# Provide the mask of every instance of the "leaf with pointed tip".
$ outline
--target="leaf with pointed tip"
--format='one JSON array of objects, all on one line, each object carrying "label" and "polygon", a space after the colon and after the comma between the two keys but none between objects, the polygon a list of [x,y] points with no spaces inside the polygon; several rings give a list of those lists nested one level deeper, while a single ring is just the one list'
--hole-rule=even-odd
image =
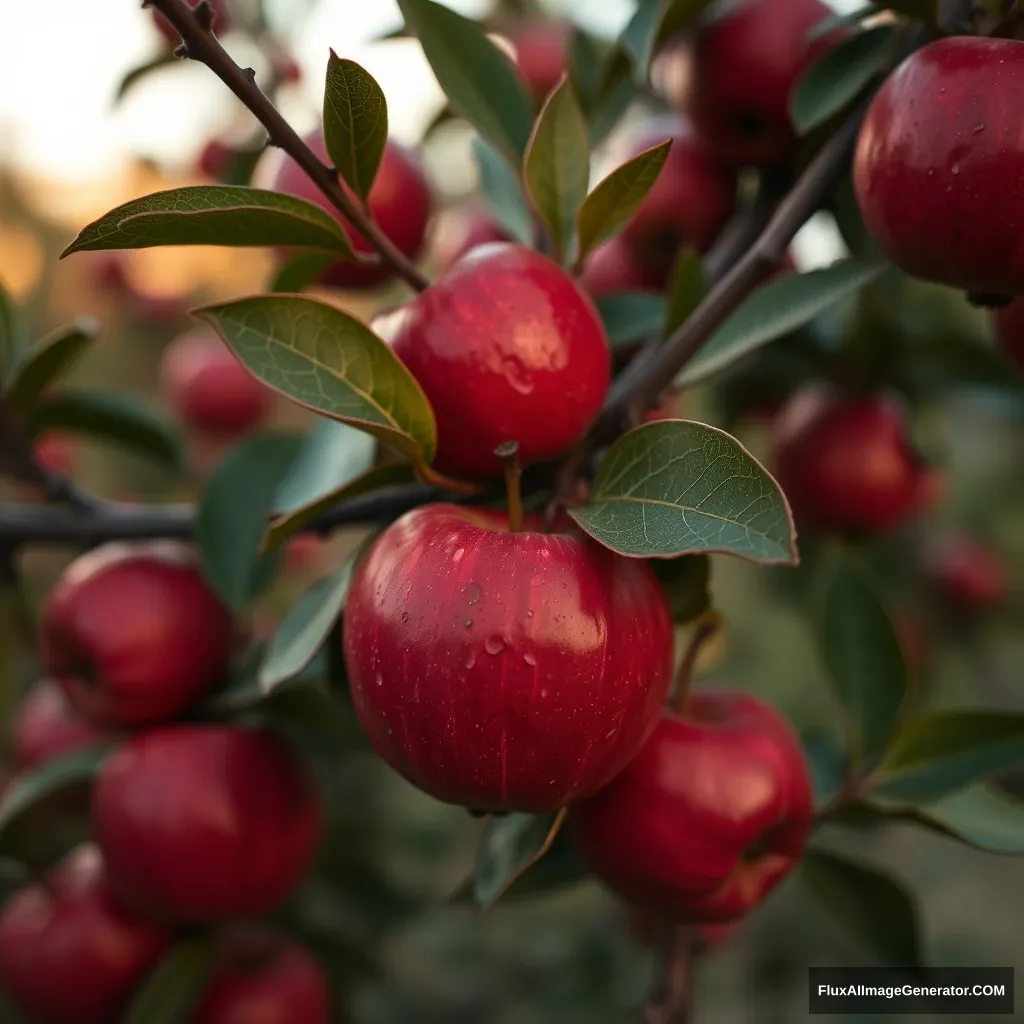
[{"label": "leaf with pointed tip", "polygon": [[114,99],[115,104],[120,103],[128,92],[136,85],[157,71],[173,66],[181,66],[182,60],[174,54],[173,50],[160,52],[157,57],[150,59],[128,71],[119,82]]},{"label": "leaf with pointed tip", "polygon": [[79,251],[141,248],[176,245],[222,245],[238,247],[308,247],[333,251],[347,258],[355,258],[350,239],[342,225],[331,213],[307,201],[272,191],[229,185],[195,185],[154,193],[119,206],[85,227],[71,245],[61,254],[62,258]]},{"label": "leaf with pointed tip", "polygon": [[584,200],[579,210],[578,221],[579,250],[578,259],[582,261],[600,243],[613,235],[628,222],[656,181],[667,159],[672,144],[669,140],[640,154],[619,167],[602,180]]},{"label": "leaf with pointed tip", "polygon": [[703,299],[708,289],[708,280],[699,252],[687,250],[680,254],[674,266],[668,292],[668,306],[665,318],[664,333],[667,338],[686,322]]},{"label": "leaf with pointed tip", "polygon": [[384,341],[353,316],[326,303],[303,296],[256,296],[196,310],[196,314],[213,325],[250,371],[265,384],[303,406],[370,433],[410,457],[416,464],[429,465],[436,451],[436,426],[432,409],[420,386]]},{"label": "leaf with pointed tip", "polygon": [[482,138],[473,138],[472,147],[478,168],[481,189],[484,199],[500,225],[512,239],[526,246],[532,246],[535,232],[534,218],[525,199],[520,182],[506,159]]},{"label": "leaf with pointed tip", "polygon": [[49,385],[70,371],[90,347],[98,332],[98,324],[89,317],[80,317],[73,324],[56,329],[23,354],[12,370],[5,389],[5,398],[11,409],[16,415],[26,415]]},{"label": "leaf with pointed tip", "polygon": [[488,37],[481,26],[433,0],[397,0],[408,27],[419,39],[425,55],[441,87],[455,108],[516,166],[522,158],[530,136],[532,121],[531,102],[521,78],[509,59]]},{"label": "leaf with pointed tip", "polygon": [[299,293],[318,281],[325,270],[338,260],[335,255],[315,251],[311,252],[301,252],[283,262],[275,271],[267,287],[267,292],[290,294]]},{"label": "leaf with pointed tip", "polygon": [[586,116],[590,132],[591,143],[594,147],[603,140],[618,123],[638,92],[637,82],[634,77],[632,61],[621,48],[617,47],[611,51],[603,65],[596,94],[589,105]]},{"label": "leaf with pointed tip", "polygon": [[664,297],[654,292],[636,291],[609,294],[596,300],[596,305],[604,325],[609,344],[613,350],[627,347],[648,336],[661,330],[665,319],[666,303]]},{"label": "leaf with pointed tip", "polygon": [[601,42],[581,30],[578,26],[574,26],[567,47],[567,69],[582,110],[586,114],[597,97],[603,61],[606,57],[606,50]]},{"label": "leaf with pointed tip", "polygon": [[589,132],[568,77],[563,76],[560,83],[547,98],[537,120],[524,158],[523,175],[528,195],[550,234],[554,245],[556,258],[561,261],[571,251],[575,236],[576,217],[586,196],[589,183],[590,153]]},{"label": "leaf with pointed tip", "polygon": [[123,1020],[124,1024],[189,1024],[211,980],[216,962],[216,939],[211,933],[178,940],[165,954],[136,990]]},{"label": "leaf with pointed tip", "polygon": [[378,171],[388,137],[388,113],[385,95],[371,74],[354,61],[340,58],[331,49],[327,68],[323,112],[323,132],[326,149],[338,172],[349,187],[365,201],[368,197]]},{"label": "leaf with pointed tip", "polygon": [[473,886],[474,901],[480,909],[488,909],[535,864],[549,851],[565,821],[566,809],[553,814],[538,815],[515,812],[489,818],[482,834],[475,867]]},{"label": "leaf with pointed tip", "polygon": [[588,503],[569,512],[585,531],[610,549],[631,557],[671,557],[700,552],[728,553],[765,564],[797,564],[794,521],[778,483],[736,439],[718,428],[692,421],[672,420],[646,424],[624,435],[612,447],[600,465]]}]

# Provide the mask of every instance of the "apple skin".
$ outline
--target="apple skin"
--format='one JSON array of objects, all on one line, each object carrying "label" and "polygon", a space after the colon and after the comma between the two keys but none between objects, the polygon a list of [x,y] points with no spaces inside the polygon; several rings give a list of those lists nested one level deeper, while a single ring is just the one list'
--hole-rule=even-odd
[{"label": "apple skin", "polygon": [[1014,301],[997,311],[994,316],[996,335],[1001,350],[1018,368],[1024,370],[1024,299]]},{"label": "apple skin", "polygon": [[50,679],[42,679],[30,689],[14,713],[11,723],[11,765],[16,772],[38,767],[79,750],[94,746],[110,738],[107,732],[97,729],[81,719],[73,712],[60,687]]},{"label": "apple skin", "polygon": [[236,438],[251,432],[267,418],[272,398],[267,387],[249,373],[227,345],[212,331],[199,329],[187,333],[174,340],[165,351],[160,368],[161,385],[168,402],[182,422],[200,432],[223,438]]},{"label": "apple skin", "polygon": [[854,163],[854,185],[860,209],[870,233],[893,262],[913,277],[950,285],[980,296],[1024,295],[1024,248],[1021,244],[1024,208],[1020,183],[1024,175],[1024,152],[1020,145],[1020,112],[1024,107],[1024,42],[957,36],[931,43],[907,58],[886,81],[870,105],[859,136]]},{"label": "apple skin", "polygon": [[558,83],[566,69],[566,47],[568,40],[568,29],[563,23],[543,20],[532,20],[525,23],[509,36],[515,48],[515,64],[528,90],[538,103],[544,100]]},{"label": "apple skin", "polygon": [[440,272],[445,272],[464,255],[485,244],[510,241],[510,237],[483,205],[469,202],[446,213],[435,246],[435,262]]},{"label": "apple skin", "polygon": [[147,544],[111,544],[79,557],[67,568],[46,601],[41,624],[41,651],[48,673],[58,681],[73,708],[86,721],[98,727],[134,727],[175,717],[225,676],[232,644],[231,615],[209,588],[186,548],[168,541]]},{"label": "apple skin", "polygon": [[[227,32],[230,26],[229,5],[228,0],[210,0],[210,4],[213,15],[213,29],[218,35]],[[181,36],[173,26],[160,12],[153,10],[153,14],[155,25],[170,44],[177,47],[181,42]],[[189,7],[195,8],[201,0],[185,0]]]},{"label": "apple skin", "polygon": [[93,825],[116,891],[126,905],[154,920],[170,924],[197,924],[273,912],[283,904],[304,874],[316,847],[321,819],[320,798],[303,763],[286,743],[270,732],[227,725],[201,724],[163,727],[135,737],[104,760],[93,793]]},{"label": "apple skin", "polygon": [[580,283],[592,297],[597,298],[616,293],[635,291],[646,291],[654,293],[663,293],[665,286],[664,273],[657,267],[652,268],[643,266],[634,251],[619,234],[598,246],[589,256],[580,278]]},{"label": "apple skin", "polygon": [[[390,140],[386,144],[379,170],[369,195],[369,209],[379,227],[406,257],[414,260],[422,249],[432,208],[432,198],[428,184],[418,160],[412,152]],[[343,216],[291,158],[283,154],[275,154],[276,160],[271,188],[311,202],[328,211],[342,223],[357,252],[367,254],[375,250],[345,220]],[[340,260],[327,268],[321,279],[323,284],[333,287],[353,290],[374,288],[388,281],[392,276],[391,268],[383,264],[371,266]],[[306,137],[305,141],[319,158],[329,165],[331,161],[327,153],[322,132],[318,129]],[[350,192],[342,181],[341,189]],[[357,205],[361,201],[352,196]]]},{"label": "apple skin", "polygon": [[33,884],[14,892],[0,915],[0,986],[34,1024],[109,1024],[118,1020],[137,983],[166,949],[171,937],[157,925],[130,916],[112,898],[100,853],[93,845],[75,848],[50,874],[44,884]]},{"label": "apple skin", "polygon": [[888,530],[921,509],[924,493],[930,490],[930,473],[909,445],[902,407],[882,395],[845,396],[812,386],[792,396],[773,424],[775,473],[799,521],[820,529],[857,536]]},{"label": "apple skin", "polygon": [[833,16],[833,12],[818,0],[743,0],[723,8],[719,16],[705,20],[698,28],[693,39],[691,72],[684,93],[683,111],[690,116],[715,161],[731,167],[785,163],[793,156],[797,141],[789,116],[789,96],[802,73],[823,53],[835,44],[837,32],[810,43],[806,36],[813,27]]},{"label": "apple skin", "polygon": [[517,441],[522,463],[555,458],[580,439],[599,412],[610,382],[610,353],[601,318],[589,297],[562,268],[538,252],[511,244],[493,244],[477,248],[458,262],[449,272],[402,307],[375,320],[373,326],[415,377],[434,408],[438,430],[436,468],[454,476],[486,477],[499,474],[503,467],[493,450],[505,441]]},{"label": "apple skin", "polygon": [[724,922],[738,919],[757,906],[800,860],[812,821],[812,785],[801,748],[787,722],[771,708],[747,694],[709,691],[689,695],[683,716],[667,710],[638,756],[606,789],[570,810],[569,826],[583,858],[606,885],[629,902],[682,923]]},{"label": "apple skin", "polygon": [[995,554],[967,536],[950,536],[944,538],[927,552],[925,560],[925,576],[929,583],[954,606],[965,611],[981,612],[997,604],[1005,597],[1008,586],[1007,573],[1003,563]]},{"label": "apple skin", "polygon": [[482,810],[551,811],[597,791],[620,772],[640,748],[657,719],[671,679],[674,630],[657,578],[646,563],[618,556],[578,533],[509,532],[506,517],[493,511],[437,503],[411,511],[382,534],[355,571],[346,606],[342,637],[355,709],[375,751],[415,785],[443,801]]}]

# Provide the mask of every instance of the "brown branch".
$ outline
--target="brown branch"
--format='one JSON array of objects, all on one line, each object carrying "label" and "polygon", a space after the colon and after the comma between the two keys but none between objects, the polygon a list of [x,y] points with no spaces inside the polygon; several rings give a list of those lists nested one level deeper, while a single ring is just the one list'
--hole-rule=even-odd
[{"label": "brown branch", "polygon": [[293,159],[354,228],[407,283],[419,292],[429,287],[429,281],[383,232],[372,218],[342,188],[336,172],[322,161],[288,123],[256,83],[252,69],[242,69],[228,54],[212,31],[208,12],[202,3],[194,10],[183,0],[143,0],[143,5],[155,8],[170,22],[182,37],[184,55],[206,65],[225,83],[266,129],[271,144],[280,148]]},{"label": "brown branch", "polygon": [[644,1010],[643,1024],[690,1024],[693,989],[693,970],[697,953],[697,931],[692,927],[669,923],[665,927],[659,950],[658,974],[652,994]]}]

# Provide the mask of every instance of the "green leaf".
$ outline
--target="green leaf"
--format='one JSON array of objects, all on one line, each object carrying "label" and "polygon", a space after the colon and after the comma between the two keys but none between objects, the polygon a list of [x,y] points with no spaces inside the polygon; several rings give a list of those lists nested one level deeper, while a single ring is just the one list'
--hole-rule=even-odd
[{"label": "green leaf", "polygon": [[862,567],[849,556],[839,556],[831,567],[824,595],[820,639],[821,650],[846,718],[851,756],[856,769],[862,773],[871,772],[885,753],[908,697],[908,675],[899,638],[880,595]]},{"label": "green leaf", "polygon": [[213,935],[205,934],[179,940],[170,948],[136,991],[123,1020],[124,1024],[188,1024],[208,987],[213,974],[216,961],[216,943]]},{"label": "green leaf", "polygon": [[1,282],[0,285],[0,383],[4,380],[9,368],[17,358],[20,341],[19,311],[13,299]]},{"label": "green leaf", "polygon": [[195,310],[196,314],[212,324],[256,378],[301,405],[369,433],[410,457],[416,464],[429,465],[436,451],[436,427],[433,412],[420,386],[384,341],[351,315],[328,304],[310,298],[295,296],[257,296]]},{"label": "green leaf", "polygon": [[277,564],[274,556],[260,557],[260,549],[268,517],[281,484],[301,449],[302,438],[291,436],[264,434],[252,437],[233,449],[219,465],[204,485],[197,510],[196,540],[202,565],[211,584],[224,601],[233,609],[243,612],[269,581]]},{"label": "green leaf", "polygon": [[63,390],[51,398],[44,399],[31,410],[26,423],[29,434],[36,436],[50,430],[55,430],[92,437],[154,460],[172,470],[179,470],[184,464],[184,455],[180,438],[174,427],[147,405],[127,395],[91,391]]},{"label": "green leaf", "polygon": [[91,781],[110,748],[106,744],[79,750],[55,759],[29,771],[18,774],[7,785],[0,800],[0,831],[6,828],[21,815],[36,805],[65,790]]},{"label": "green leaf", "polygon": [[532,246],[535,232],[534,218],[524,197],[520,182],[509,164],[494,148],[481,138],[473,138],[472,148],[478,167],[481,191],[488,206],[498,222],[510,238],[526,246]]},{"label": "green leaf", "polygon": [[710,575],[710,558],[706,555],[692,555],[673,559],[657,559],[651,563],[664,591],[674,623],[683,624],[691,622],[711,607],[709,587]]},{"label": "green leaf", "polygon": [[318,281],[323,272],[338,259],[335,255],[315,251],[313,252],[301,252],[280,264],[275,271],[266,290],[273,293],[299,293]]},{"label": "green leaf", "polygon": [[610,53],[603,67],[597,92],[587,111],[587,121],[590,129],[591,145],[596,146],[613,130],[639,91],[634,77],[632,61],[621,48],[615,48]]},{"label": "green leaf", "polygon": [[937,28],[941,27],[940,18],[940,9],[939,0],[885,0],[879,4],[887,9],[892,10]]},{"label": "green leaf", "polygon": [[589,504],[569,511],[579,525],[601,543],[615,551],[632,557],[671,557],[699,552],[728,553],[765,564],[796,564],[798,560],[792,516],[778,484],[737,440],[716,427],[696,422],[673,420],[646,424],[626,434],[614,444],[599,467]]},{"label": "green leaf", "polygon": [[802,733],[800,737],[807,763],[811,773],[816,805],[821,806],[838,793],[846,780],[846,758],[843,751],[831,734],[816,729]]},{"label": "green leaf", "polygon": [[642,153],[619,167],[602,180],[585,199],[579,210],[578,221],[579,250],[577,258],[581,261],[599,244],[616,233],[633,215],[657,179],[666,161],[672,144],[669,140]]},{"label": "green leaf", "polygon": [[916,967],[921,965],[921,939],[916,898],[902,883],[872,866],[830,852],[814,849],[805,854],[802,866],[802,876],[815,897],[841,930],[845,932],[873,959],[883,966]]},{"label": "green leaf", "polygon": [[909,801],[926,800],[940,797],[987,774],[1012,768],[1024,762],[1024,713],[972,709],[959,711],[951,710],[930,712],[910,719],[898,733],[893,744],[874,777],[876,791],[886,797]]},{"label": "green leaf", "polygon": [[678,386],[689,386],[712,376],[769,342],[790,333],[811,321],[835,303],[853,294],[880,274],[884,267],[864,265],[853,260],[842,260],[827,268],[800,274],[785,275],[758,289],[732,314],[676,379]]},{"label": "green leaf", "polygon": [[419,39],[426,57],[441,87],[455,108],[514,164],[518,165],[526,149],[533,121],[531,100],[518,73],[507,56],[489,39],[481,26],[432,0],[397,0],[406,23]]},{"label": "green leaf", "polygon": [[171,49],[160,53],[154,58],[150,59],[128,71],[119,82],[115,95],[114,104],[120,103],[129,91],[137,84],[155,72],[168,67],[181,65],[181,60]]},{"label": "green leaf", "polygon": [[567,48],[567,65],[569,76],[583,111],[587,114],[597,97],[605,52],[601,43],[593,37],[582,31],[577,25],[572,30]]},{"label": "green leaf", "polygon": [[126,203],[88,225],[62,254],[62,258],[79,251],[142,248],[167,245],[225,245],[237,247],[303,246],[333,251],[355,259],[350,239],[341,224],[331,213],[305,200],[267,190],[225,185],[195,185],[159,192]]},{"label": "green leaf", "polygon": [[551,847],[564,823],[566,813],[564,809],[554,814],[536,815],[516,812],[488,818],[481,837],[474,873],[473,894],[476,905],[481,909],[489,908],[532,866],[542,859]]},{"label": "green leaf", "polygon": [[564,78],[547,98],[537,120],[524,157],[523,174],[528,195],[551,235],[557,260],[562,261],[571,250],[574,242],[576,217],[587,194],[590,163],[590,141],[588,129],[568,78]]},{"label": "green leaf", "polygon": [[[843,14],[835,14],[829,15],[813,26],[806,34],[805,39],[807,43],[813,43],[831,34],[839,29],[858,24],[868,17],[879,13],[879,9],[872,4],[867,4],[853,11]],[[922,0],[910,0],[916,4]]]},{"label": "green leaf", "polygon": [[686,322],[703,299],[708,289],[708,281],[700,254],[690,249],[680,254],[674,266],[668,293],[668,306],[665,317],[664,332],[667,338]]},{"label": "green leaf", "polygon": [[341,177],[358,196],[367,201],[382,159],[388,135],[388,113],[385,95],[373,76],[353,60],[339,58],[331,49],[327,69],[323,113],[323,134],[327,151]]},{"label": "green leaf", "polygon": [[53,331],[25,353],[12,370],[5,389],[5,397],[12,411],[18,416],[27,414],[35,402],[51,383],[68,373],[90,347],[98,332],[98,324],[89,317],[80,317],[72,324]]},{"label": "green leaf", "polygon": [[850,104],[887,65],[898,30],[892,25],[879,25],[842,39],[813,63],[796,84],[790,97],[791,118],[798,132],[804,134],[823,124]]},{"label": "green leaf", "polygon": [[633,61],[635,77],[639,84],[644,84],[648,78],[656,37],[666,5],[666,0],[638,0],[637,9],[624,30],[620,40],[621,45]]},{"label": "green leaf", "polygon": [[351,578],[355,561],[350,560],[331,576],[319,581],[298,600],[285,617],[270,643],[259,673],[259,683],[262,691],[267,694],[299,674],[311,663],[331,632],[333,626],[341,614]]},{"label": "green leaf", "polygon": [[613,350],[628,347],[640,340],[661,330],[666,316],[666,302],[663,296],[652,292],[636,291],[610,294],[597,299],[596,305],[603,322],[610,346]]}]

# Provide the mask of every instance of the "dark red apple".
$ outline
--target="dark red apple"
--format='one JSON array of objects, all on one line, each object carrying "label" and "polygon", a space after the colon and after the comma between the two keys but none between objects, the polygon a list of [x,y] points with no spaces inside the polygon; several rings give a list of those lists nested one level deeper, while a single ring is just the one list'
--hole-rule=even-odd
[{"label": "dark red apple", "polygon": [[162,928],[129,915],[112,899],[99,850],[88,845],[74,850],[49,876],[45,883],[31,885],[13,893],[0,916],[0,986],[33,1024],[109,1024],[119,1020],[135,986],[167,947],[170,938]]},{"label": "dark red apple", "polygon": [[894,401],[881,395],[845,396],[813,387],[797,393],[782,410],[773,426],[776,475],[799,520],[818,528],[853,534],[871,533],[889,529],[921,509],[922,485],[931,476],[909,444],[903,409]]},{"label": "dark red apple", "polygon": [[199,724],[163,727],[138,736],[121,747],[103,763],[93,793],[93,820],[96,836],[108,864],[113,886],[126,904],[156,920],[180,925],[267,914],[279,908],[303,876],[316,846],[321,817],[319,796],[303,763],[287,744],[273,733],[228,725]]},{"label": "dark red apple", "polygon": [[50,680],[43,679],[31,688],[14,713],[11,723],[11,749],[12,767],[16,772],[34,768],[81,749],[94,746],[109,738],[107,733],[93,727],[78,717],[68,703],[60,687]]},{"label": "dark red apple", "polygon": [[[213,28],[216,33],[221,34],[227,32],[230,26],[229,7],[229,0],[210,0],[210,5],[213,16]],[[154,10],[153,15],[156,26],[169,43],[176,46],[181,43],[181,37],[177,31],[160,12]],[[195,8],[201,0],[185,0],[190,7]]]},{"label": "dark red apple", "polygon": [[442,220],[435,245],[435,260],[439,270],[444,273],[459,259],[470,251],[488,243],[510,241],[508,234],[482,204],[470,203],[447,212]]},{"label": "dark red apple", "polygon": [[824,52],[836,43],[836,33],[810,42],[808,35],[811,29],[834,15],[820,0],[741,0],[720,6],[716,15],[705,20],[694,35],[690,75],[684,90],[684,107],[715,160],[732,167],[785,163],[792,157],[797,141],[789,116],[789,94],[805,70]]},{"label": "dark red apple", "polygon": [[620,234],[601,244],[591,254],[584,267],[580,282],[590,295],[597,298],[616,293],[635,291],[663,292],[665,283],[663,273],[657,268],[646,267],[641,264],[632,248],[628,246]]},{"label": "dark red apple", "polygon": [[237,438],[253,430],[263,422],[269,412],[271,401],[269,390],[247,370],[223,341],[211,331],[201,328],[179,336],[165,351],[161,365],[161,385],[168,402],[183,423],[201,432],[223,438]]},{"label": "dark red apple", "polygon": [[112,544],[82,556],[70,565],[48,598],[42,616],[41,647],[46,669],[60,684],[73,708],[87,721],[98,726],[137,726],[175,717],[222,679],[227,669],[232,641],[232,618],[203,579],[198,566],[184,547],[168,542],[145,544]]},{"label": "dark red apple", "polygon": [[721,692],[691,693],[682,714],[666,712],[636,759],[604,791],[572,808],[569,819],[573,836],[585,860],[607,886],[633,904],[683,922],[697,923],[735,920],[755,908],[798,862],[809,833],[812,815],[812,784],[799,742],[780,714],[747,694]]},{"label": "dark red apple", "polygon": [[974,37],[954,37],[931,43],[908,57],[877,92],[861,129],[854,162],[854,185],[865,224],[888,257],[908,274],[990,297],[1024,294],[1024,193],[1019,185],[1024,177],[1024,150],[1021,146],[1020,112],[1024,107],[1024,42]]},{"label": "dark red apple", "polygon": [[568,29],[564,23],[546,20],[530,20],[509,35],[515,49],[515,64],[531,95],[540,103],[555,87],[566,70],[566,48],[568,40]]},{"label": "dark red apple", "polygon": [[[389,140],[386,146],[378,173],[370,192],[369,209],[379,227],[404,255],[415,260],[422,248],[432,208],[432,197],[422,169],[414,153]],[[344,226],[357,252],[370,254],[374,250],[347,222],[299,166],[289,157],[279,153],[271,188],[319,205],[336,217]],[[393,276],[386,265],[367,266],[341,260],[328,268],[322,278],[324,284],[339,288],[358,289],[379,286]],[[330,165],[321,130],[316,130],[305,140],[320,158]]]},{"label": "dark red apple", "polygon": [[996,335],[1001,349],[1010,360],[1020,369],[1024,370],[1024,300],[1017,300],[998,310],[995,314]]},{"label": "dark red apple", "polygon": [[216,181],[222,181],[236,153],[235,149],[218,139],[210,139],[205,143],[196,160],[196,171],[200,176]]},{"label": "dark red apple", "polygon": [[550,811],[585,797],[610,782],[637,753],[657,719],[669,685],[673,656],[673,625],[658,582],[647,563],[618,556],[577,533],[509,532],[507,516],[488,510],[443,504],[424,506],[404,516],[381,535],[355,572],[345,608],[344,647],[355,710],[376,752],[414,784],[441,800],[483,810]]},{"label": "dark red apple", "polygon": [[965,611],[981,611],[998,603],[1005,597],[1008,586],[1007,572],[1002,559],[969,537],[952,535],[944,538],[927,551],[924,564],[926,580],[951,604]]},{"label": "dark red apple", "polygon": [[77,447],[73,439],[63,434],[47,433],[34,442],[33,448],[36,459],[50,472],[65,476],[70,475],[75,467],[77,452]]},{"label": "dark red apple", "polygon": [[434,408],[438,430],[437,469],[454,475],[483,476],[499,474],[502,467],[493,450],[505,441],[517,441],[523,463],[554,458],[578,441],[599,413],[610,381],[610,354],[602,323],[592,302],[571,277],[554,262],[532,250],[509,244],[493,244],[476,249],[458,262],[447,274],[399,309],[375,320],[373,327],[390,345],[420,384]]}]

